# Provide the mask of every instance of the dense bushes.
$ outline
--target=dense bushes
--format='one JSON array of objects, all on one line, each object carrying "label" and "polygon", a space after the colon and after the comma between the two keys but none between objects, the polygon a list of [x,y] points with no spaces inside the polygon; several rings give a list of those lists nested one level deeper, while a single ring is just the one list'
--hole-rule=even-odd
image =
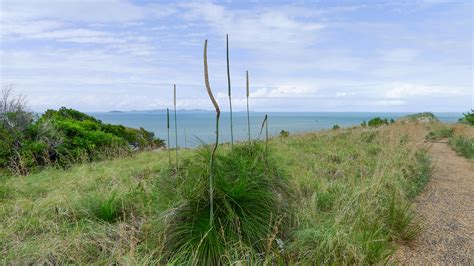
[{"label": "dense bushes", "polygon": [[[389,124],[389,120],[386,118],[374,117],[376,118],[373,118],[368,121],[368,125],[372,127],[377,127],[383,125],[387,125]],[[390,120],[390,123],[393,123],[393,120]]]},{"label": "dense bushes", "polygon": [[49,165],[55,165],[66,166],[74,162],[89,161],[106,158],[128,153],[132,151],[164,146],[164,141],[155,137],[153,133],[142,128],[135,129],[122,126],[105,124],[93,117],[75,110],[63,107],[58,110],[48,110],[42,115],[38,117],[31,112],[27,111],[24,102],[21,98],[11,96],[11,91],[3,91],[3,96],[0,105],[0,169],[7,169],[11,172],[19,174],[25,174],[34,168]]}]

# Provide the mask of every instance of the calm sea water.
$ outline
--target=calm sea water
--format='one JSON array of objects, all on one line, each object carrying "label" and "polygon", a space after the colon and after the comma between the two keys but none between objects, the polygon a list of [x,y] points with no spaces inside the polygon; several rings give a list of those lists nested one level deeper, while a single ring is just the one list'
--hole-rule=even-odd
[{"label": "calm sea water", "polygon": [[[342,127],[346,127],[358,125],[363,121],[367,121],[374,117],[382,117],[390,119],[395,119],[410,113],[377,113],[371,112],[364,113],[326,112],[322,113],[316,112],[300,112],[296,113],[276,112],[268,113],[268,120],[269,134],[273,136],[278,134],[282,130],[286,130],[292,133],[306,132],[332,128],[336,124]],[[215,139],[215,113],[211,112],[177,112],[178,135],[178,146],[183,147],[194,147],[199,145],[203,142],[210,143]],[[90,113],[104,122],[114,124],[120,124],[131,127],[137,128],[142,127],[149,131],[153,131],[158,137],[166,140],[167,136],[167,132],[166,113],[158,112],[125,112],[121,113]],[[234,128],[234,141],[244,140],[248,138],[247,123],[247,117],[245,112],[237,112],[233,114]],[[253,112],[250,115],[251,137],[253,139],[265,136],[259,136],[260,129],[265,113]],[[230,142],[230,126],[229,113],[222,113],[220,121],[220,142]],[[434,113],[442,122],[452,123],[457,121],[462,115],[462,113]],[[174,118],[174,113],[170,113],[171,117],[170,122],[170,137],[171,147],[175,147]]]}]

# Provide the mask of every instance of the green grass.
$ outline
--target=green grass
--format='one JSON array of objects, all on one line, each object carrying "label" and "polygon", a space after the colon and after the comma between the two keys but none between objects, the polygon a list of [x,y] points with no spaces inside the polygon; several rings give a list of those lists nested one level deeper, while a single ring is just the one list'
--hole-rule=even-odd
[{"label": "green grass", "polygon": [[427,140],[436,140],[445,138],[449,138],[453,136],[454,132],[454,128],[445,126],[444,126],[433,129],[429,132],[426,137]]},{"label": "green grass", "polygon": [[427,133],[423,126],[407,123],[378,128],[355,128],[270,139],[268,159],[260,143],[220,146],[216,155],[214,174],[215,196],[215,216],[214,227],[209,227],[208,191],[209,149],[181,150],[180,172],[168,168],[168,156],[166,152],[143,152],[130,157],[74,166],[67,170],[51,169],[25,176],[0,176],[0,254],[3,263],[71,263],[176,264],[231,263],[254,264],[310,264],[319,263],[342,264],[366,264],[386,262],[399,241],[410,241],[419,230],[409,202],[423,187],[429,178],[430,164],[423,142]]},{"label": "green grass", "polygon": [[276,230],[275,237],[281,238],[280,234],[288,228],[288,208],[289,188],[285,180],[275,167],[275,162],[265,156],[264,144],[255,143],[235,145],[233,149],[219,152],[215,158],[215,167],[213,172],[214,182],[214,221],[212,227],[209,220],[209,185],[207,179],[209,175],[208,163],[212,151],[208,148],[203,148],[199,150],[190,158],[182,163],[182,170],[178,173],[173,173],[162,176],[157,187],[159,197],[158,202],[166,203],[160,208],[164,212],[172,212],[173,219],[165,221],[167,241],[163,244],[169,252],[168,256],[177,263],[216,264],[226,264],[228,258],[236,246],[240,250],[251,250],[255,253],[268,252],[273,249],[275,244],[264,240]]},{"label": "green grass", "polygon": [[452,148],[455,151],[459,154],[469,159],[473,159],[474,157],[474,139],[472,136],[471,138],[464,136],[454,136],[449,140],[449,144]]}]

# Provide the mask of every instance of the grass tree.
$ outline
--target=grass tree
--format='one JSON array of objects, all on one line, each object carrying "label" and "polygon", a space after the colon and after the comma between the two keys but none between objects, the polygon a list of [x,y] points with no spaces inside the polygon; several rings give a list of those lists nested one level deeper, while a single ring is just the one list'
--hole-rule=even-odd
[{"label": "grass tree", "polygon": [[226,49],[227,67],[227,71],[228,89],[228,93],[230,112],[230,124],[231,142],[232,147],[233,145],[233,114],[232,109],[231,90],[231,83],[230,72],[229,53],[229,48],[228,33],[226,36]]},{"label": "grass tree", "polygon": [[213,224],[213,219],[214,212],[213,207],[213,197],[214,199],[213,190],[213,175],[214,161],[215,153],[217,149],[219,141],[219,127],[220,109],[217,102],[214,97],[210,86],[209,79],[208,71],[207,56],[207,40],[205,40],[204,49],[204,71],[205,85],[209,96],[211,101],[215,108],[216,112],[216,132],[215,130],[216,137],[214,146],[211,154],[210,163],[209,187],[210,203],[210,214],[209,212],[210,223],[211,227]]}]

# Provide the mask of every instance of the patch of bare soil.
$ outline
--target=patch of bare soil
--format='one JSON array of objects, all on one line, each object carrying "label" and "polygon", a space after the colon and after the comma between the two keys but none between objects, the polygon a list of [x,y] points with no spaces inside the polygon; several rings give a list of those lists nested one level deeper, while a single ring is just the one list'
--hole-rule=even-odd
[{"label": "patch of bare soil", "polygon": [[423,230],[415,240],[405,245],[400,246],[394,257],[395,261],[401,264],[419,265],[424,264],[453,264],[474,265],[474,164],[463,157],[459,156],[445,143],[433,143],[430,149],[430,153],[433,161],[434,167],[431,179],[422,193],[415,199],[414,203],[417,214],[423,218]]}]

